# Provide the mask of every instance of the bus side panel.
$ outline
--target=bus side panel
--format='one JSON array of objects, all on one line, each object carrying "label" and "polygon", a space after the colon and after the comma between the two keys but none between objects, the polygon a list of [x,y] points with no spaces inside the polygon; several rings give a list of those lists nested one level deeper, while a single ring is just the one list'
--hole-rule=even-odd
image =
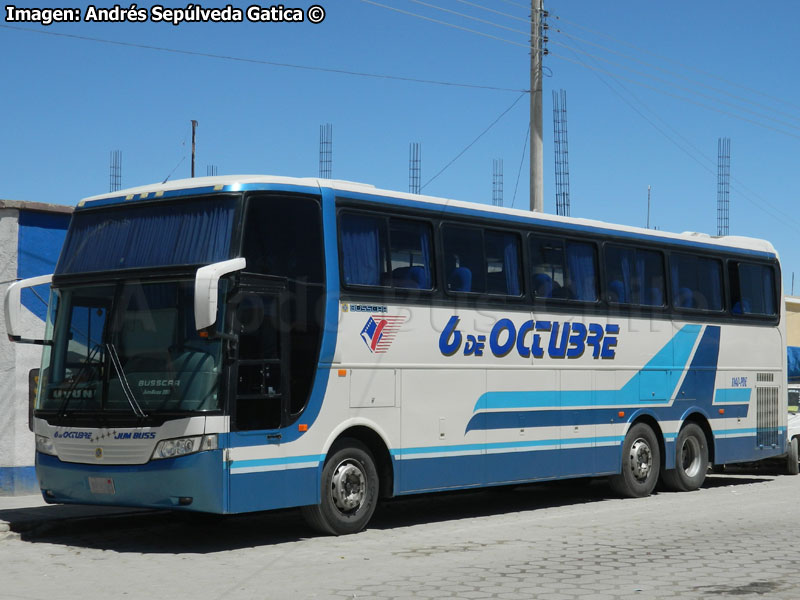
[{"label": "bus side panel", "polygon": [[320,476],[318,464],[313,467],[301,468],[282,468],[275,470],[236,474],[230,478],[231,498],[229,513],[237,513],[275,509],[315,504],[319,502],[318,488]]}]

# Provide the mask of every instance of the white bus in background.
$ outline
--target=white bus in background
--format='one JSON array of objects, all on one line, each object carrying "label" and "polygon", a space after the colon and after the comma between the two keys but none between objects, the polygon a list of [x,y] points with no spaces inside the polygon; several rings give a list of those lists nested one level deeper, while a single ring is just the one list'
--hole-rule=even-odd
[{"label": "white bus in background", "polygon": [[[78,204],[54,275],[40,386],[34,414],[39,484],[47,502],[113,504],[234,513],[297,506],[315,528],[338,535],[364,529],[380,497],[578,477],[608,477],[615,492],[627,496],[648,496],[660,479],[669,490],[692,490],[702,486],[708,467],[777,457],[787,452],[786,358],[780,264],[769,242],[745,238],[666,233],[388,191],[349,182],[264,176],[233,176],[176,181],[90,198]],[[22,342],[15,316],[20,290],[32,282],[18,282],[5,297],[9,333]]]}]

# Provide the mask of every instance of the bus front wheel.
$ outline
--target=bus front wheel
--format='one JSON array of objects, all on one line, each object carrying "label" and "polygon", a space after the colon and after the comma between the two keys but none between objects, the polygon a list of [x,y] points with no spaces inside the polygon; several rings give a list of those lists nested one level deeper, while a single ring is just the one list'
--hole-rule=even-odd
[{"label": "bus front wheel", "polygon": [[656,436],[650,427],[643,423],[638,423],[630,428],[623,442],[620,474],[610,477],[610,484],[613,490],[620,495],[627,497],[646,497],[653,491],[658,480],[660,468],[660,450]]},{"label": "bus front wheel", "polygon": [[692,491],[698,489],[704,482],[709,463],[707,442],[705,434],[697,424],[689,423],[679,433],[676,442],[675,469],[666,470],[662,477],[664,485],[671,491]]},{"label": "bus front wheel", "polygon": [[326,460],[321,477],[321,504],[301,508],[302,514],[310,526],[321,532],[334,535],[342,535],[356,533],[365,528],[373,513],[377,504],[379,483],[375,462],[369,449],[357,440],[347,439],[335,444]]}]

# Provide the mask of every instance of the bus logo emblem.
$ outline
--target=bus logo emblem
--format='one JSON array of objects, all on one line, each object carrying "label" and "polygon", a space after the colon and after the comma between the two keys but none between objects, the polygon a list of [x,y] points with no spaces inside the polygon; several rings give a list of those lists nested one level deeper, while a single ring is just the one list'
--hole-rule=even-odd
[{"label": "bus logo emblem", "polygon": [[360,335],[371,352],[377,354],[382,353],[386,353],[390,347],[397,333],[405,320],[405,316],[387,316],[378,317],[372,316],[368,319]]}]

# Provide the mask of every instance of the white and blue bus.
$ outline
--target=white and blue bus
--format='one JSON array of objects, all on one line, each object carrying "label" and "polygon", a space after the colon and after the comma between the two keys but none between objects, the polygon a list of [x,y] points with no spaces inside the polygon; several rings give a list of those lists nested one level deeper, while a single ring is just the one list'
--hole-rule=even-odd
[{"label": "white and blue bus", "polygon": [[[668,490],[694,490],[702,484],[709,466],[765,459],[787,453],[786,351],[780,265],[770,243],[747,238],[668,233],[382,190],[349,182],[264,176],[235,176],[177,181],[88,198],[77,205],[54,275],[15,283],[6,294],[6,322],[11,339],[45,344],[34,416],[37,479],[47,502],[127,505],[231,513],[299,506],[313,527],[338,535],[364,529],[380,497],[578,477],[608,477],[615,492],[632,498],[651,494],[659,479]],[[40,341],[20,332],[21,294],[41,283],[51,283],[47,330]]]}]

